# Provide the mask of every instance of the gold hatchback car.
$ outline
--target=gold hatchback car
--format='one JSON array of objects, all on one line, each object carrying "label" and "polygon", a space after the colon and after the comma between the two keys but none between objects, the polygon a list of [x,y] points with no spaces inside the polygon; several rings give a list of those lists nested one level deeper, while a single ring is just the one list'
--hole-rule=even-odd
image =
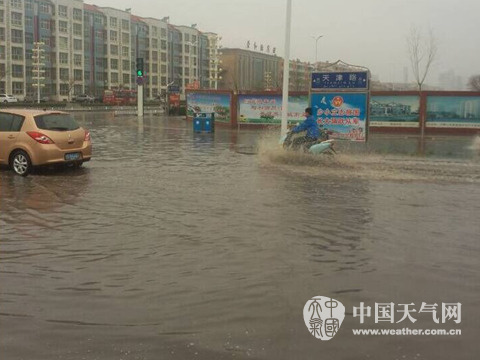
[{"label": "gold hatchback car", "polygon": [[9,109],[0,110],[0,164],[10,166],[18,175],[27,176],[34,166],[67,163],[78,167],[91,159],[92,147],[89,131],[81,128],[71,115],[65,112],[53,111]]}]

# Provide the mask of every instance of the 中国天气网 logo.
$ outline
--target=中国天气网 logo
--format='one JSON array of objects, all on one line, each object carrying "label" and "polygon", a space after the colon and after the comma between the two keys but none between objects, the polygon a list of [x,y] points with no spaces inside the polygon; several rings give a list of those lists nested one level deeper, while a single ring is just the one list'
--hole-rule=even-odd
[{"label": "\u4e2d\u56fd\u5929\u6c14\u7f51 logo", "polygon": [[305,324],[310,332],[315,338],[323,340],[330,340],[336,335],[345,317],[345,308],[342,303],[332,298],[321,296],[315,296],[306,303],[304,307],[303,313]]}]

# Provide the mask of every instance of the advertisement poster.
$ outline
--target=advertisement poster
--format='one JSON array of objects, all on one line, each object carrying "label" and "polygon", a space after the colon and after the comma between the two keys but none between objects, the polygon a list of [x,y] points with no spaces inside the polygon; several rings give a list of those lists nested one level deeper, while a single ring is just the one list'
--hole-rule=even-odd
[{"label": "advertisement poster", "polygon": [[333,138],[350,140],[355,141],[366,141],[367,99],[367,94],[363,93],[318,93],[312,94],[311,103],[313,112],[317,117],[318,124],[323,126],[324,128],[333,132],[331,136]]},{"label": "advertisement poster", "polygon": [[370,96],[370,127],[419,127],[419,114],[420,100],[419,96]]},{"label": "advertisement poster", "polygon": [[231,117],[230,112],[230,100],[231,98],[229,94],[218,94],[196,93],[187,93],[187,116],[192,117],[197,113],[205,112],[206,113],[215,113],[215,120],[223,122],[230,122]]},{"label": "advertisement poster", "polygon": [[480,97],[476,96],[466,97],[468,96],[427,96],[427,112],[426,127],[443,127],[466,128],[480,128]]},{"label": "advertisement poster", "polygon": [[[282,114],[282,95],[238,95],[239,111],[239,121],[248,123],[267,124],[280,123]],[[288,122],[300,122],[304,120],[304,111],[308,106],[308,95],[303,95],[299,96],[289,96],[288,115]]]}]

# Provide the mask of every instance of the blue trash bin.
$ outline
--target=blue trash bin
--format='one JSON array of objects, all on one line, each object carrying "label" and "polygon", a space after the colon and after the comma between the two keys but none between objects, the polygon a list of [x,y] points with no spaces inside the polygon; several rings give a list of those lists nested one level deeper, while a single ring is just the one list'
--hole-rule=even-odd
[{"label": "blue trash bin", "polygon": [[202,132],[203,128],[203,125],[204,119],[200,117],[195,116],[193,122],[193,129],[195,133],[197,133]]},{"label": "blue trash bin", "polygon": [[199,113],[195,115],[193,122],[193,126],[194,132],[202,132],[213,133],[214,131],[214,113]]}]

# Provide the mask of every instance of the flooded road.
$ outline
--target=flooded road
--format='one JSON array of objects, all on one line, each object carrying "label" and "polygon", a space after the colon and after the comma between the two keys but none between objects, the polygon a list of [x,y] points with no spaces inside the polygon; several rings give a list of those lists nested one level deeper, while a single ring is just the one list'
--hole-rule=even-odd
[{"label": "flooded road", "polygon": [[[479,350],[480,318],[477,306],[480,293],[480,166],[472,138],[432,139],[422,147],[427,157],[417,156],[418,139],[374,136],[368,149],[352,149],[334,159],[314,159],[284,154],[253,131],[231,131],[218,128],[216,135],[194,134],[185,120],[148,117],[140,124],[136,118],[78,114],[76,119],[91,131],[95,157],[81,169],[44,170],[23,179],[6,170],[0,170],[0,351],[4,359],[337,359],[474,359]],[[362,325],[351,310],[361,302],[373,306],[375,302],[403,304],[439,303],[462,303],[462,323],[435,324],[428,313],[416,323],[375,324],[372,317]],[[313,339],[303,321],[303,308],[307,300],[318,295],[333,297],[345,304],[347,316],[336,337],[328,342]],[[353,336],[352,328],[402,328],[461,328],[461,336]],[[238,151],[255,148],[260,143],[259,151]]]}]

